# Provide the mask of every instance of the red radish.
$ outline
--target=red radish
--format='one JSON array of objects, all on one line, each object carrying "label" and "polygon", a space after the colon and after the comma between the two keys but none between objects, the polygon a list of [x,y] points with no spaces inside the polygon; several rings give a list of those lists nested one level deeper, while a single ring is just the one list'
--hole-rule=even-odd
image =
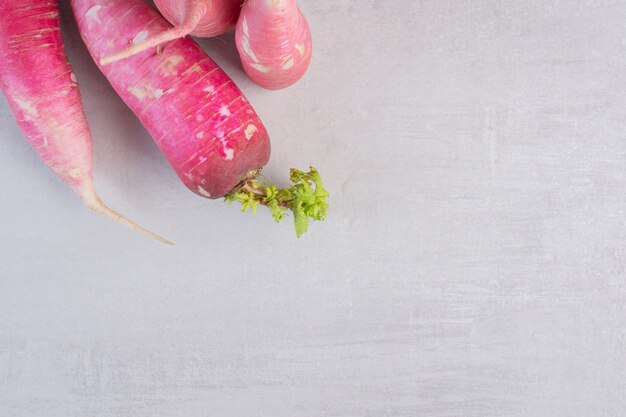
[{"label": "red radish", "polygon": [[[280,190],[254,179],[270,158],[270,144],[267,132],[254,110],[235,84],[205,52],[190,38],[181,38],[168,43],[159,51],[150,50],[100,68],[121,97],[140,119],[185,185],[197,195],[214,199],[225,195],[228,201],[240,201],[245,208],[255,209],[259,204],[268,206],[276,222],[283,218],[285,210],[290,209],[294,212],[294,220],[298,237],[307,229],[308,219],[321,220],[326,216],[328,195],[316,170],[312,168],[308,173],[296,170],[291,171],[292,187]],[[141,0],[70,0],[80,32],[95,62],[138,36],[150,36],[167,30],[168,23]]]},{"label": "red radish", "polygon": [[242,62],[244,70],[252,80],[263,87],[270,89],[279,89],[287,87],[298,81],[305,73],[309,65],[312,54],[312,43],[310,30],[307,22],[297,5],[295,0],[247,0],[243,5],[236,28],[236,43]]},{"label": "red radish", "polygon": [[142,228],[105,205],[96,193],[92,176],[92,149],[90,132],[82,106],[80,94],[75,76],[67,59],[61,37],[58,4],[51,0],[23,0],[19,1],[0,0],[0,47],[4,55],[0,63],[0,86],[11,108],[19,127],[40,157],[62,180],[72,187],[89,209],[113,218],[130,227],[166,243],[170,242]]},{"label": "red radish", "polygon": [[[221,198],[253,172],[267,163],[270,155],[270,144],[267,131],[248,101],[227,74],[190,38],[181,38],[165,45],[160,53],[150,50],[100,68],[119,95],[140,119],[185,185],[195,193],[208,198]],[[129,39],[161,33],[170,25],[142,0],[72,0],[71,2],[81,35],[95,61],[126,44]]]},{"label": "red radish", "polygon": [[131,41],[131,45],[124,48],[120,51],[102,58],[102,63],[105,64],[131,56],[147,49],[153,48],[163,43],[189,35],[201,37],[210,37],[222,34],[234,27],[237,21],[243,0],[154,0],[155,4],[163,15],[174,27],[148,37],[140,33]]}]

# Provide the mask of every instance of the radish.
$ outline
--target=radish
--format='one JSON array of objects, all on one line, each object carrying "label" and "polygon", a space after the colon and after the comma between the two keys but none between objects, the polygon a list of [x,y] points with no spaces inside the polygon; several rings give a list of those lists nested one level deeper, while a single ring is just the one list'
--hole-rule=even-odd
[{"label": "radish", "polygon": [[128,57],[145,50],[152,48],[169,41],[190,35],[201,37],[210,37],[222,34],[234,27],[237,21],[243,0],[155,0],[155,4],[164,17],[174,26],[143,40],[135,39],[130,45],[117,52],[102,58],[102,63],[105,64]]},{"label": "radish", "polygon": [[105,205],[96,193],[92,175],[92,153],[91,136],[81,102],[81,98],[75,76],[66,56],[61,35],[58,5],[56,1],[46,0],[24,0],[18,1],[0,0],[0,47],[4,52],[0,65],[0,86],[20,128],[41,159],[65,182],[75,191],[89,209],[113,218],[130,227],[166,243],[170,242],[141,227]]},{"label": "radish", "polygon": [[[266,129],[248,101],[235,84],[213,60],[190,38],[181,38],[168,43],[158,52],[150,50],[107,65],[100,64],[100,68],[118,94],[140,119],[185,185],[196,194],[213,199],[228,195],[229,201],[238,200],[243,204],[243,209],[254,208],[259,204],[267,205],[278,222],[288,208],[293,210],[298,234],[306,228],[306,218],[323,219],[326,212],[326,194],[316,170],[308,173],[292,172],[293,187],[286,190],[278,190],[255,179],[270,157],[270,143]],[[140,0],[72,0],[71,2],[81,35],[95,61],[127,44],[129,40],[151,36],[162,32],[170,26],[156,11]]]},{"label": "radish", "polygon": [[243,5],[236,28],[236,43],[244,69],[250,78],[259,85],[268,89],[281,89],[289,86],[301,79],[308,67],[312,56],[312,43],[310,30],[307,22],[297,5],[295,0],[247,0]]}]

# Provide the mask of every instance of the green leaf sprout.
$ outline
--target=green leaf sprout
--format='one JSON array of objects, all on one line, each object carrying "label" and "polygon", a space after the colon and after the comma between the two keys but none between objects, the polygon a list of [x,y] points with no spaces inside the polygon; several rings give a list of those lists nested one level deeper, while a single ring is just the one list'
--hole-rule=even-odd
[{"label": "green leaf sprout", "polygon": [[261,181],[254,179],[246,179],[225,197],[225,202],[230,203],[236,201],[240,203],[242,213],[249,209],[255,214],[259,205],[268,207],[273,218],[277,222],[288,216],[288,209],[293,212],[294,222],[297,238],[307,231],[309,218],[319,221],[325,220],[329,206],[327,201],[330,193],[324,188],[319,173],[314,167],[310,167],[309,173],[295,169],[290,169],[290,179],[294,184],[288,188],[280,189],[275,185],[267,185],[266,181]]}]

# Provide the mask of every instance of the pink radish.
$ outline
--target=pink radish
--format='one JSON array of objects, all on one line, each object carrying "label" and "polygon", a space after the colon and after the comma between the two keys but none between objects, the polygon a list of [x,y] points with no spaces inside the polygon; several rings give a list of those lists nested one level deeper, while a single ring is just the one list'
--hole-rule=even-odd
[{"label": "pink radish", "polygon": [[242,62],[244,70],[253,81],[262,86],[269,89],[279,89],[287,87],[298,81],[305,73],[309,65],[312,54],[312,44],[311,35],[308,24],[298,7],[295,0],[247,0],[243,5],[236,28],[236,43]]},{"label": "pink radish", "polygon": [[[244,208],[254,208],[259,204],[267,205],[278,222],[283,216],[285,208],[293,209],[298,234],[305,230],[308,216],[319,221],[324,218],[326,211],[326,194],[316,170],[306,173],[294,170],[291,177],[295,184],[290,189],[278,190],[274,186],[268,187],[254,179],[270,157],[270,144],[267,132],[251,105],[234,83],[206,53],[190,38],[181,38],[166,44],[159,52],[152,50],[100,67],[112,86],[143,123],[184,184],[192,191],[201,196],[214,199],[228,194],[229,200],[241,201]],[[150,36],[163,32],[170,25],[142,0],[71,0],[80,33],[95,61],[137,38]]]},{"label": "pink radish", "polygon": [[237,21],[243,0],[155,0],[155,4],[164,17],[174,26],[144,39],[143,35],[133,40],[130,45],[111,55],[102,58],[102,63],[105,64],[131,56],[147,49],[153,48],[163,43],[189,35],[204,37],[217,36],[224,33],[234,27]]},{"label": "pink radish", "polygon": [[142,228],[105,205],[96,193],[92,176],[92,153],[91,137],[81,102],[81,98],[75,76],[66,57],[60,30],[58,3],[52,0],[24,0],[18,1],[0,0],[0,49],[4,51],[0,66],[0,86],[11,108],[19,127],[40,157],[62,180],[72,187],[89,209],[113,218],[130,227],[166,243],[170,242]]},{"label": "pink radish", "polygon": [[[185,185],[194,192],[204,197],[217,198],[224,196],[252,171],[266,164],[270,154],[270,144],[267,132],[251,105],[234,83],[221,69],[195,42],[186,37],[167,43],[159,54],[152,50],[100,67],[112,86],[143,123]],[[130,39],[157,34],[167,29],[169,24],[142,0],[72,0],[72,5],[81,35],[96,63],[103,56],[118,49]]]}]

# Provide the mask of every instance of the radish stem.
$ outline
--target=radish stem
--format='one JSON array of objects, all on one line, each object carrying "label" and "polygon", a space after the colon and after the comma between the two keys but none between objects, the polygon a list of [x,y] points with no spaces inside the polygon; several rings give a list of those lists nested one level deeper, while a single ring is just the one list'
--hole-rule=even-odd
[{"label": "radish stem", "polygon": [[159,34],[148,38],[141,42],[133,44],[118,52],[104,57],[100,60],[100,65],[106,65],[119,60],[124,59],[151,48],[155,48],[167,42],[184,37],[190,34],[204,15],[204,9],[199,6],[194,8],[191,12],[185,15],[185,19],[181,24]]}]

